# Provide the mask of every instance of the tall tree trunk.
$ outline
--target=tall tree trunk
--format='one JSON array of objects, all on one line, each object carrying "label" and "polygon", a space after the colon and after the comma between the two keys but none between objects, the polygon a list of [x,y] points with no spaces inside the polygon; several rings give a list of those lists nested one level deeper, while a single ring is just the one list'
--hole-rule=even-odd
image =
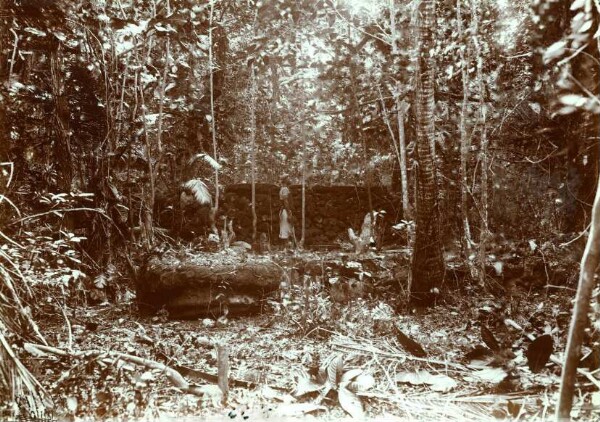
[{"label": "tall tree trunk", "polygon": [[256,134],[257,130],[256,125],[256,78],[254,65],[251,65],[250,76],[250,99],[249,103],[250,121],[251,129],[250,127],[251,147],[251,177],[252,225],[253,230],[252,233],[252,238],[254,242],[256,240],[257,230],[256,196]]},{"label": "tall tree trunk", "polygon": [[[166,41],[165,54],[165,63],[161,83],[159,95],[159,107],[157,127],[157,149],[158,153],[157,158],[157,162],[160,162],[162,158],[163,144],[162,139],[163,129],[164,105],[164,101],[167,83],[167,79],[170,65],[169,59],[170,53],[170,41],[168,37]],[[158,171],[158,167],[156,170]]]},{"label": "tall tree trunk", "polygon": [[[375,219],[372,200],[371,183],[371,175],[368,157],[367,146],[365,136],[362,127],[362,117],[360,111],[360,103],[356,89],[358,85],[356,74],[356,68],[353,56],[350,59],[350,80],[352,97],[351,100],[353,113],[352,117],[353,125],[353,130],[358,131],[358,140],[360,140],[362,146],[363,160],[363,166],[365,173],[365,183],[367,190],[369,212],[371,220],[371,231],[372,233],[375,223]],[[348,25],[348,33],[349,39],[351,39],[350,35],[352,31],[352,26]]]},{"label": "tall tree trunk", "polygon": [[307,151],[306,136],[303,136],[302,151],[302,184],[301,203],[302,207],[301,214],[302,212],[301,220],[301,239],[298,246],[302,249],[305,243],[306,223],[306,173]]},{"label": "tall tree trunk", "polygon": [[154,170],[152,148],[148,130],[146,115],[146,108],[143,90],[143,86],[139,85],[140,100],[142,115],[144,137],[146,154],[146,159],[148,167],[149,179],[149,192],[141,195],[143,199],[141,207],[141,212],[140,225],[144,234],[146,247],[149,251],[153,244],[153,215],[155,199],[155,174]]},{"label": "tall tree trunk", "polygon": [[584,332],[588,322],[588,315],[593,290],[596,283],[595,277],[600,263],[600,183],[598,183],[592,211],[592,217],[589,236],[582,258],[580,268],[579,283],[565,353],[565,362],[562,372],[561,384],[556,416],[558,421],[570,421],[570,412],[572,407],[577,368],[580,360],[580,349]]},{"label": "tall tree trunk", "polygon": [[[399,141],[400,161],[401,183],[402,194],[403,216],[404,220],[409,221],[413,220],[413,213],[409,198],[408,187],[408,177],[406,151],[406,141],[404,121],[406,114],[406,103],[400,100],[399,89],[399,83],[397,83],[397,90],[398,94],[396,98],[397,114]],[[407,227],[408,233],[408,240],[411,245],[414,241],[414,235],[411,224]]]},{"label": "tall tree trunk", "polygon": [[412,261],[412,269],[411,302],[416,305],[423,306],[432,305],[438,292],[437,287],[443,282],[444,272],[439,224],[439,215],[437,195],[436,172],[432,145],[435,133],[434,126],[434,60],[432,54],[434,44],[435,0],[422,0],[418,7],[418,38],[416,114],[417,120],[417,154],[418,158],[417,179],[417,196],[416,235]]},{"label": "tall tree trunk", "polygon": [[[470,141],[467,135],[466,122],[468,109],[467,106],[469,95],[469,79],[465,54],[465,50],[461,48],[459,52],[461,67],[463,91],[463,96],[460,121],[460,134],[461,138],[460,145],[460,159],[459,182],[461,194],[461,199],[460,206],[463,235],[461,241],[463,248],[465,259],[469,266],[471,277],[476,279],[478,270],[470,258],[472,253],[473,245],[468,215],[468,175],[467,170]],[[464,40],[463,31],[461,4],[464,0],[457,0],[457,22],[459,37]]]},{"label": "tall tree trunk", "polygon": [[[209,29],[209,73],[210,97],[211,129],[213,152],[213,158],[218,161],[215,117],[214,102],[214,84],[213,35],[214,1],[210,1]],[[215,199],[214,206],[210,213],[211,217],[211,224],[213,232],[218,233],[215,220],[219,207],[219,198],[220,194],[219,181],[219,170],[215,167],[214,172],[215,194]]]},{"label": "tall tree trunk", "polygon": [[480,283],[484,285],[486,274],[485,268],[486,256],[486,244],[489,237],[488,214],[488,149],[485,96],[485,83],[483,79],[483,60],[479,37],[479,18],[477,10],[480,5],[478,1],[472,0],[471,5],[472,11],[473,31],[472,35],[474,44],[477,63],[477,82],[479,90],[481,126],[480,154],[481,172],[481,197],[480,202],[481,222],[479,252],[479,263],[480,267],[479,272]]},{"label": "tall tree trunk", "polygon": [[[382,93],[380,89],[378,89],[379,96],[382,108],[382,116],[390,134],[390,140],[397,159],[400,170],[402,170],[402,161],[399,146],[396,140],[396,136],[392,127],[390,120],[389,115]],[[406,198],[402,197],[403,205],[403,213],[405,213],[404,202]],[[404,135],[404,127],[402,127],[402,135]],[[403,182],[402,175],[401,171],[401,182]],[[403,188],[400,192],[404,193]],[[402,184],[401,188],[405,187]],[[399,136],[400,134],[400,127],[399,130]],[[396,97],[396,94],[393,95]]]}]

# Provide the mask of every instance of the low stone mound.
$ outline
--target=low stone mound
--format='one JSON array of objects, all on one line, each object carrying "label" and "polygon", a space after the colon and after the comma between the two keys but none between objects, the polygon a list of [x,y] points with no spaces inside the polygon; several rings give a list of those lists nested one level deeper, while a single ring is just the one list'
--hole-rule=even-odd
[{"label": "low stone mound", "polygon": [[168,311],[170,319],[190,319],[202,317],[217,317],[224,314],[231,315],[245,315],[259,312],[265,296],[279,288],[283,272],[280,266],[267,258],[258,256],[240,256],[230,252],[220,253],[200,253],[196,255],[182,254],[168,254],[150,258],[136,281],[138,306],[141,313],[151,315],[163,307]]}]

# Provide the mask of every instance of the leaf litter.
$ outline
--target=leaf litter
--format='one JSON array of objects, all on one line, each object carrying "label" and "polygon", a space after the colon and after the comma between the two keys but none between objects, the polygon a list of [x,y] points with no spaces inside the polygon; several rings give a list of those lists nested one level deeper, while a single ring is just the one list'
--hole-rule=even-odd
[{"label": "leaf litter", "polygon": [[[345,304],[324,303],[338,317],[317,319],[311,329],[301,329],[297,310],[281,310],[257,316],[229,320],[223,325],[208,325],[201,321],[174,321],[139,318],[130,304],[108,309],[101,307],[87,309],[85,319],[97,322],[99,328],[73,330],[73,350],[83,353],[64,357],[34,356],[41,382],[55,398],[58,414],[91,415],[104,419],[164,419],[195,416],[226,419],[308,417],[320,420],[336,420],[344,418],[402,420],[492,420],[517,417],[521,420],[538,420],[551,418],[561,369],[550,357],[564,341],[566,327],[537,337],[532,334],[536,329],[529,317],[535,313],[544,323],[552,325],[556,309],[539,305],[547,302],[568,310],[570,295],[535,293],[521,303],[522,309],[508,322],[502,307],[495,305],[493,297],[456,297],[453,303],[438,306],[423,314],[393,314],[380,299],[360,300]],[[85,353],[90,350],[99,351],[117,350],[175,368],[196,386],[199,395],[185,394],[172,385],[161,370],[146,368],[110,355]],[[230,388],[227,404],[216,384],[217,360],[216,343],[227,344],[230,358]],[[67,346],[65,326],[61,321],[44,321],[53,344]],[[599,397],[591,391],[576,401],[575,412],[584,417],[591,415]],[[383,332],[373,329],[388,321]],[[526,330],[534,340],[527,339]]]}]

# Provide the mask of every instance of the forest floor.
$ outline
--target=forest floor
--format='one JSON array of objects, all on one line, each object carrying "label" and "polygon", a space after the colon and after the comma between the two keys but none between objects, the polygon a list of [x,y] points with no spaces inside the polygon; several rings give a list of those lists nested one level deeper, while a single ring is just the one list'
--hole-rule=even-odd
[{"label": "forest floor", "polygon": [[[138,315],[134,302],[73,309],[67,325],[64,319],[51,318],[39,324],[48,342],[67,354],[30,348],[26,362],[57,405],[53,417],[70,420],[105,419],[275,420],[292,419],[338,420],[352,417],[374,420],[545,420],[553,418],[561,368],[559,364],[569,323],[574,286],[550,289],[526,289],[519,285],[506,299],[475,285],[444,293],[445,302],[425,311],[398,312],[398,293],[337,303],[324,292],[317,293],[308,313],[303,309],[301,287],[292,287],[272,299],[268,311],[256,316],[216,320],[170,321],[163,315],[145,318]],[[598,373],[592,369],[579,385],[573,413],[575,420],[600,420]],[[217,344],[227,347],[229,356],[229,392],[226,402],[217,382]],[[175,370],[194,386],[194,394],[184,393],[171,382],[165,367]],[[128,356],[141,357],[166,366],[158,367],[130,360]]]}]

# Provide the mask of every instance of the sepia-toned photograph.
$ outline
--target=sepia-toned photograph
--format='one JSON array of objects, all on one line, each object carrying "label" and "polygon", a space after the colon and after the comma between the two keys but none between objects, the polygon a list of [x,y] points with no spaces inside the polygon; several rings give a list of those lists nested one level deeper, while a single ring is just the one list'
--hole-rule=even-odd
[{"label": "sepia-toned photograph", "polygon": [[600,421],[600,0],[0,0],[0,422],[192,421],[569,422]]}]

